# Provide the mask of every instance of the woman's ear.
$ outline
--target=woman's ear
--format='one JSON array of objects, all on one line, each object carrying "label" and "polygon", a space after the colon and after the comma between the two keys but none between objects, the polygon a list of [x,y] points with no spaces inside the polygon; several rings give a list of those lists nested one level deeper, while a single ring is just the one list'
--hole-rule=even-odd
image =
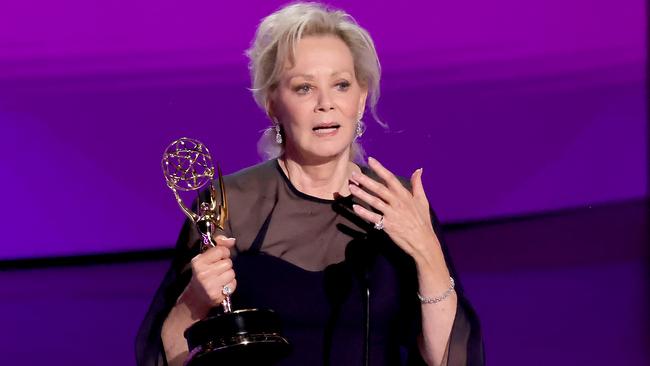
[{"label": "woman's ear", "polygon": [[360,98],[359,101],[359,109],[358,109],[360,117],[362,116],[365,110],[365,107],[368,94],[368,90],[367,88],[363,88],[361,92]]},{"label": "woman's ear", "polygon": [[274,109],[274,105],[272,97],[273,97],[271,93],[267,97],[265,104],[265,109],[268,117],[272,120],[277,117],[276,116]]},{"label": "woman's ear", "polygon": [[267,116],[271,119],[273,119],[272,104],[270,97],[271,96],[267,97],[265,104],[265,109]]}]

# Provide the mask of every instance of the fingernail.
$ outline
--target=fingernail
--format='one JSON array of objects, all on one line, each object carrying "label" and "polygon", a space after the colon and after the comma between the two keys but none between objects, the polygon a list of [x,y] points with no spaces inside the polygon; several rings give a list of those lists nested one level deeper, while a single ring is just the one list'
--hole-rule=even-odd
[{"label": "fingernail", "polygon": [[230,237],[225,240],[237,241],[236,240],[236,238],[232,237]]}]

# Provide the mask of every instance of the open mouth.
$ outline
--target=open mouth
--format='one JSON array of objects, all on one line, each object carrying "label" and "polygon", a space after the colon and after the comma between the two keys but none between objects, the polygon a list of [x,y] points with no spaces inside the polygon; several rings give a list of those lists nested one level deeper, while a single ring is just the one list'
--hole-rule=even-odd
[{"label": "open mouth", "polygon": [[332,124],[328,125],[323,125],[317,126],[312,129],[316,134],[323,134],[323,135],[332,133],[337,131],[340,127],[340,125],[336,124]]}]

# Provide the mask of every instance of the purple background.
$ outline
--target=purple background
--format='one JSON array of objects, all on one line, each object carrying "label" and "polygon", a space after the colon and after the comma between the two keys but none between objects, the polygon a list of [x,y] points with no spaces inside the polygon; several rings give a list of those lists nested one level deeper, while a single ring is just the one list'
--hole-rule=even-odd
[{"label": "purple background", "polygon": [[[55,3],[35,0],[5,4],[0,12],[0,134],[5,152],[0,155],[0,188],[4,195],[3,236],[0,259],[8,259],[166,248],[172,245],[183,217],[164,184],[159,165],[161,152],[171,140],[185,135],[203,140],[228,173],[260,161],[255,146],[260,130],[269,124],[251,98],[244,52],[260,19],[283,2],[143,1],[86,2],[69,0]],[[445,223],[509,216],[647,197],[646,180],[645,6],[643,1],[553,1],[531,4],[511,0],[488,3],[474,0],[457,3],[429,2],[400,2],[380,7],[372,1],[331,2],[348,10],[375,37],[384,72],[379,114],[392,128],[387,134],[368,118],[369,130],[363,139],[367,151],[403,176],[422,166],[430,202]]]},{"label": "purple background", "polygon": [[[646,4],[642,1],[549,1],[530,3],[511,0],[447,2],[415,1],[386,3],[364,0],[331,2],[348,10],[375,38],[384,71],[379,113],[392,129],[386,134],[367,117],[369,129],[363,140],[367,151],[403,176],[422,166],[429,199],[446,226],[444,235],[468,295],[482,320],[488,363],[492,365],[646,365],[648,358],[648,206],[638,199],[647,198]],[[163,251],[23,262],[10,259],[109,253],[171,248],[183,219],[163,181],[159,165],[161,153],[170,141],[184,135],[202,139],[228,173],[260,161],[255,147],[259,132],[269,124],[251,99],[244,52],[261,17],[276,9],[283,2],[133,1],[28,0],[0,5],[0,130],[3,152],[0,156],[0,185],[4,204],[0,253],[0,335],[5,363],[19,365],[62,363],[73,365],[133,365],[133,341],[136,330],[169,262]]]}]

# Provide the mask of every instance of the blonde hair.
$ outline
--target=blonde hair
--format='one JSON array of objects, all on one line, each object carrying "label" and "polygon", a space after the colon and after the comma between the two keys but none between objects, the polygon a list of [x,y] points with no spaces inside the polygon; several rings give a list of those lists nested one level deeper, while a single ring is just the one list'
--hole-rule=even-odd
[{"label": "blonde hair", "polygon": [[[267,105],[269,94],[277,85],[287,59],[292,65],[295,60],[295,51],[298,41],[306,36],[321,35],[335,35],[345,42],[353,56],[356,77],[360,85],[367,89],[371,115],[382,127],[388,127],[377,117],[376,108],[380,93],[379,85],[381,70],[374,43],[367,31],[358,25],[354,19],[344,11],[330,8],[321,3],[293,3],[282,8],[263,19],[258,27],[256,34],[251,46],[245,53],[250,58],[249,66],[253,96],[257,104],[268,114]],[[267,158],[278,157],[283,151],[283,146],[275,143],[275,131],[272,127],[265,130],[258,144],[258,150]],[[352,145],[352,156],[354,160],[363,159],[364,153],[358,142],[354,141]]]}]

